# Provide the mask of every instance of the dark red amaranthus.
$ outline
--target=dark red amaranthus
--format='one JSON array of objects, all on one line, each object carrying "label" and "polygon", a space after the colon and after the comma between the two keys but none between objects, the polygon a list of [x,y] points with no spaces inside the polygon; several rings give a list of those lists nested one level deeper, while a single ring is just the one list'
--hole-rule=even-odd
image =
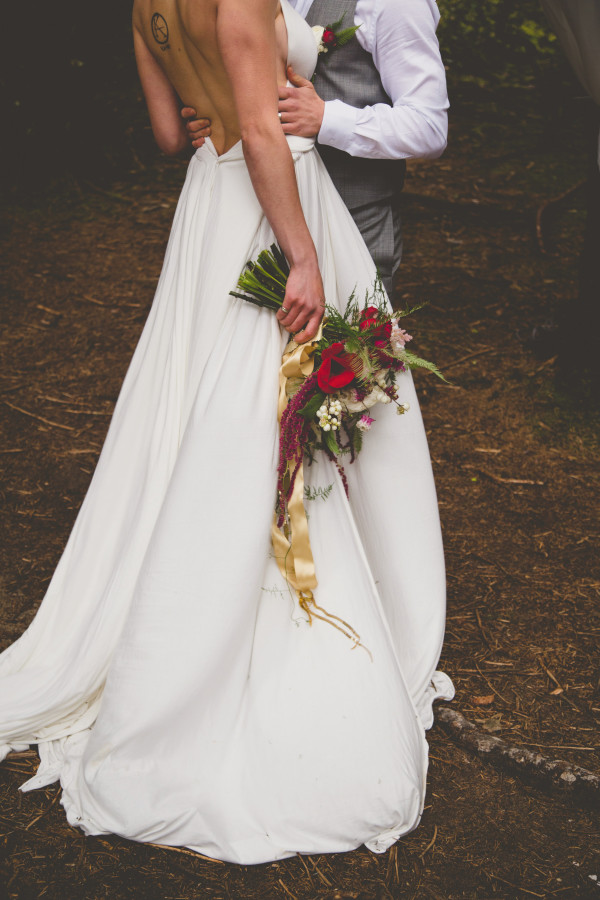
[{"label": "dark red amaranthus", "polygon": [[297,473],[303,461],[305,443],[308,439],[311,431],[311,421],[301,416],[300,412],[309,400],[317,384],[317,373],[313,372],[306,380],[298,392],[289,401],[282,415],[280,424],[278,480],[277,488],[280,499],[278,506],[278,527],[282,527],[284,523],[284,504],[291,498]]}]

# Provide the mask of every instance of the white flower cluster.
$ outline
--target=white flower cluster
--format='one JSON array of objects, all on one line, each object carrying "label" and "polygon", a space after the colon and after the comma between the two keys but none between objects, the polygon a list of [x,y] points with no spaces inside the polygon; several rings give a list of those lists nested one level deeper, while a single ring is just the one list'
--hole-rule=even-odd
[{"label": "white flower cluster", "polygon": [[369,408],[373,406],[377,403],[381,403],[386,404],[391,402],[391,398],[385,392],[381,387],[376,386],[365,399],[363,402]]},{"label": "white flower cluster", "polygon": [[317,25],[312,27],[312,30],[316,40],[319,54],[328,52],[328,48],[322,40],[323,34],[326,29],[322,26]]},{"label": "white flower cluster", "polygon": [[325,431],[334,431],[339,430],[342,413],[342,405],[338,399],[330,399],[328,405],[324,404],[318,409],[317,414],[319,421],[319,426]]},{"label": "white flower cluster", "polygon": [[398,415],[402,415],[410,409],[410,404],[408,403],[409,402],[399,403],[396,410]]}]

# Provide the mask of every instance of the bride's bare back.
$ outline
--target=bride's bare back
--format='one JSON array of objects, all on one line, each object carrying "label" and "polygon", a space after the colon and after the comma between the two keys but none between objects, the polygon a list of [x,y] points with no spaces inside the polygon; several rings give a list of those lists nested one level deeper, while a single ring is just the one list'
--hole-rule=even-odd
[{"label": "bride's bare back", "polygon": [[257,198],[290,265],[284,305],[276,318],[301,343],[315,336],[324,310],[323,288],[315,247],[304,218],[298,191],[292,155],[278,116],[278,85],[285,83],[288,50],[286,25],[280,3],[287,0],[134,0],[133,31],[136,60],[155,138],[160,149],[171,155],[182,152],[187,145],[187,133],[180,114],[182,104],[196,108],[211,120],[211,141],[220,156],[241,139],[246,166]]},{"label": "bride's bare back", "polygon": [[[211,120],[211,137],[218,154],[224,153],[240,139],[241,133],[231,83],[226,71],[218,40],[217,27],[220,0],[134,0],[133,24],[146,46],[165,74],[183,104],[202,111],[202,115]],[[287,32],[281,8],[277,2],[275,6],[276,57],[274,64],[279,85],[286,83]]]}]

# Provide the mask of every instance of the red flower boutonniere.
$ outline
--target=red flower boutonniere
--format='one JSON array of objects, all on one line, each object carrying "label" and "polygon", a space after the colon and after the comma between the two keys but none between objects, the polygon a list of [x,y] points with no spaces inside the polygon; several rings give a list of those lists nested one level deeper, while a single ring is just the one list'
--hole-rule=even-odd
[{"label": "red flower boutonniere", "polygon": [[324,26],[313,26],[312,30],[315,36],[317,42],[319,54],[324,54],[342,47],[352,39],[360,26],[354,26],[345,29],[341,29],[344,17],[343,15],[339,20],[332,24]]}]

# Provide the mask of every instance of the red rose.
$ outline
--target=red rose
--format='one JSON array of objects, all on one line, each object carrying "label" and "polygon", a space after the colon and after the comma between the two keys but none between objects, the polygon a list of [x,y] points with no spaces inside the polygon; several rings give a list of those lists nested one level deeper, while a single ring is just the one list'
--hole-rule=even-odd
[{"label": "red rose", "polygon": [[321,39],[324,44],[329,47],[335,46],[337,42],[335,34],[331,29],[327,28],[324,31]]},{"label": "red rose", "polygon": [[361,319],[359,323],[359,327],[361,331],[371,330],[375,338],[375,346],[380,347],[384,347],[388,342],[391,334],[392,326],[390,321],[379,323],[379,316],[380,312],[378,308],[373,306],[369,306],[361,311]]},{"label": "red rose", "polygon": [[371,328],[376,324],[379,313],[378,307],[370,306],[365,308],[361,311],[359,324],[360,330],[365,330]]},{"label": "red rose", "polygon": [[321,365],[317,373],[317,379],[320,389],[327,393],[332,393],[339,389],[348,385],[356,375],[350,365],[352,356],[343,352],[344,348],[343,342],[335,342],[323,351]]},{"label": "red rose", "polygon": [[389,321],[379,325],[374,329],[375,341],[375,347],[384,347],[389,343],[392,327],[391,323]]}]

